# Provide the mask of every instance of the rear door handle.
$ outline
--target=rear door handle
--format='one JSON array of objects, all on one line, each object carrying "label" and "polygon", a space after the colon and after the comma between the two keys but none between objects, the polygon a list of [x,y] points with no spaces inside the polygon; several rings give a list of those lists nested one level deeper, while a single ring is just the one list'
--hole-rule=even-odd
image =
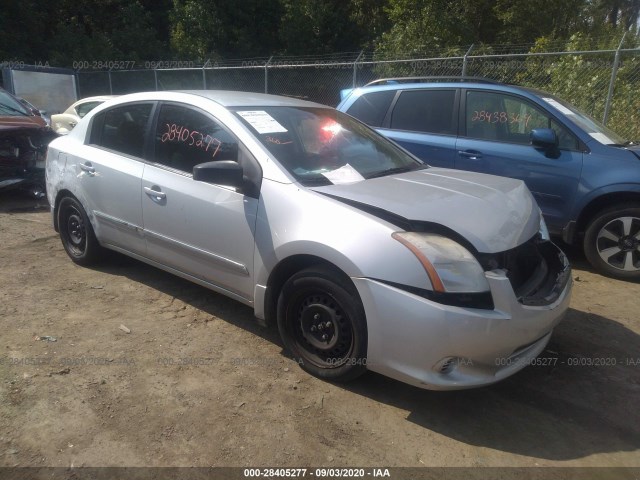
[{"label": "rear door handle", "polygon": [[92,165],[91,162],[87,162],[83,164],[81,164],[79,165],[81,170],[82,170],[90,174],[90,175],[94,175],[95,173],[95,169]]},{"label": "rear door handle", "polygon": [[467,151],[458,151],[458,155],[462,157],[468,158],[471,160],[477,160],[482,158],[482,154],[481,153],[476,151],[469,150]]},{"label": "rear door handle", "polygon": [[148,187],[144,187],[144,190],[146,194],[154,200],[162,200],[166,199],[166,195],[165,193],[158,190],[154,190],[153,188]]}]

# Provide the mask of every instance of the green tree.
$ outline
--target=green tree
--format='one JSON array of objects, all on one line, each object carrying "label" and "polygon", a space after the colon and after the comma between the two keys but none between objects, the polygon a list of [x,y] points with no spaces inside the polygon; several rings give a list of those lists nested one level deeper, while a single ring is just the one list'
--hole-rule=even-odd
[{"label": "green tree", "polygon": [[238,0],[231,2],[220,0],[174,0],[171,16],[171,46],[174,53],[185,58],[203,60],[209,58],[238,58],[269,55],[278,45],[277,33],[281,15],[281,8],[278,0]]},{"label": "green tree", "polygon": [[581,20],[586,0],[542,0],[522,2],[517,0],[497,0],[494,9],[496,17],[500,22],[500,31],[497,37],[500,42],[516,44],[528,44],[533,43],[541,37],[566,38],[582,27]]},{"label": "green tree", "polygon": [[49,42],[52,28],[51,20],[56,18],[57,7],[54,2],[50,2],[46,0],[23,0],[19,2],[12,0],[0,0],[0,61],[8,61],[13,60],[28,63],[39,61],[43,62],[48,60],[50,47]]},{"label": "green tree", "polygon": [[280,26],[280,38],[284,52],[295,55],[308,54],[324,54],[359,50],[361,43],[361,27],[351,19],[355,13],[352,2],[341,0],[281,0],[284,11]]},{"label": "green tree", "polygon": [[63,0],[58,3],[57,23],[51,36],[51,48],[50,57],[54,63],[69,66],[75,61],[92,61],[133,60],[137,61],[161,58],[166,55],[163,43],[159,40],[153,23],[154,17],[139,0],[105,0],[100,2],[92,0]]},{"label": "green tree", "polygon": [[382,35],[378,44],[377,51],[388,55],[446,49],[448,47],[466,45],[480,42],[491,43],[495,41],[499,25],[494,9],[497,0],[389,0],[387,11],[392,27]]}]

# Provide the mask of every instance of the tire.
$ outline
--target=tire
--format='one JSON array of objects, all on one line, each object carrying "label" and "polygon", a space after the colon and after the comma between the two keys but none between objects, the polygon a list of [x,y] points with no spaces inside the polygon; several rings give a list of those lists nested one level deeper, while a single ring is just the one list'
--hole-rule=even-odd
[{"label": "tire", "polygon": [[604,210],[595,215],[589,224],[585,233],[584,244],[585,255],[591,264],[598,272],[611,277],[627,280],[640,280],[640,205],[634,204],[627,204]]},{"label": "tire", "polygon": [[79,202],[75,198],[69,197],[65,197],[61,201],[58,207],[58,225],[61,239],[64,249],[72,260],[77,264],[87,266],[95,263],[98,259],[102,250],[95,236],[94,231],[85,211]]},{"label": "tire", "polygon": [[277,308],[277,321],[280,334],[285,346],[304,370],[313,375],[322,379],[334,381],[349,381],[366,372],[367,328],[364,309],[355,288],[343,273],[320,265],[303,270],[293,275],[284,285],[279,296]]}]

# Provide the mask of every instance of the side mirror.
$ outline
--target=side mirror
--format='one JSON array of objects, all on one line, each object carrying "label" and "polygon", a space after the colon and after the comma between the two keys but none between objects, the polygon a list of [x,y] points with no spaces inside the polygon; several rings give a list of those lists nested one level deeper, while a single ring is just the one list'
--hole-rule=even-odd
[{"label": "side mirror", "polygon": [[558,158],[560,155],[558,136],[555,131],[549,128],[534,128],[531,132],[531,145],[535,148],[539,148],[543,150],[546,157],[553,158]]},{"label": "side mirror", "polygon": [[237,162],[230,160],[208,162],[196,165],[193,169],[193,180],[214,184],[240,188],[244,185],[243,176],[243,169]]},{"label": "side mirror", "polygon": [[533,147],[541,148],[547,150],[553,150],[558,148],[559,143],[557,135],[555,131],[551,129],[547,128],[542,128],[538,129],[533,129],[530,134],[531,143]]}]

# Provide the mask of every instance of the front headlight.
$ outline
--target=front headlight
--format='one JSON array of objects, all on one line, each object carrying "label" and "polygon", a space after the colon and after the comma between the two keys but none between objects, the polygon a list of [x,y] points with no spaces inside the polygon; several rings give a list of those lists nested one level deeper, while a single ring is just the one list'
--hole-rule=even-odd
[{"label": "front headlight", "polygon": [[482,267],[471,253],[460,244],[444,236],[426,233],[408,232],[395,232],[391,236],[404,245],[413,253],[423,266],[431,282],[434,292],[452,292],[463,293],[486,292],[490,289]]},{"label": "front headlight", "polygon": [[550,241],[550,235],[545,221],[541,212],[540,217],[540,222],[539,233],[541,237],[542,240]]}]

